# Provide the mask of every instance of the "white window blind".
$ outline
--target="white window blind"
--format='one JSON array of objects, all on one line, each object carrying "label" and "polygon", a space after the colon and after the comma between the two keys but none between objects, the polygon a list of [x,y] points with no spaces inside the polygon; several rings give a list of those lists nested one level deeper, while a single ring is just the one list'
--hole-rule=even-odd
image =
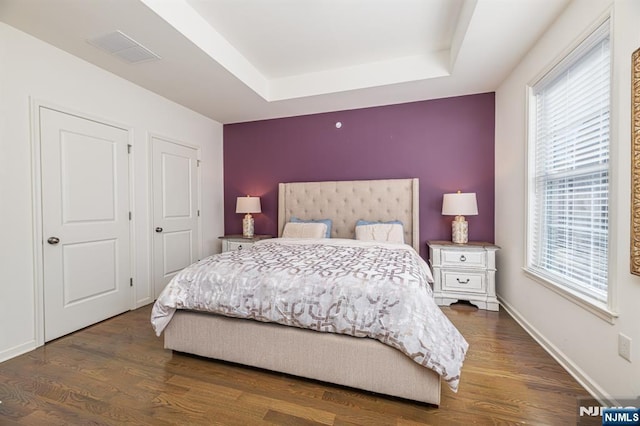
[{"label": "white window blind", "polygon": [[528,267],[534,272],[558,284],[600,301],[607,301],[608,261],[608,229],[610,110],[610,88],[611,84],[609,22],[607,21],[537,84],[533,88],[534,103],[533,148],[530,152],[534,157],[530,173],[530,209]]}]

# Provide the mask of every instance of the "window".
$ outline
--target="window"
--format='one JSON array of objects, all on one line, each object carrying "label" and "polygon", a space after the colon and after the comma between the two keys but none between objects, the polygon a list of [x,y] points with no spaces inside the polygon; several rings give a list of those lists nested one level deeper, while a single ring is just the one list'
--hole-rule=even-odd
[{"label": "window", "polygon": [[572,52],[531,88],[530,105],[529,160],[528,178],[529,182],[527,269],[553,284],[592,300],[607,303],[608,273],[610,99],[611,75],[609,25],[608,19]]}]

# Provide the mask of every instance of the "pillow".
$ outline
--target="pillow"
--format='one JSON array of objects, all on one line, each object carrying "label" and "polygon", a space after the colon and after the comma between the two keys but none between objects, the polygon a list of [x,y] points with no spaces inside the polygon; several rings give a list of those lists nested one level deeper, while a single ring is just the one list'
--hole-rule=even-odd
[{"label": "pillow", "polygon": [[285,225],[282,235],[283,238],[326,238],[327,226],[325,223],[296,222],[287,222]]},{"label": "pillow", "polygon": [[326,238],[331,238],[332,223],[332,219],[321,219],[313,220],[315,219],[306,220],[300,219],[294,216],[290,217],[290,222],[297,223],[322,223],[326,224],[327,227],[326,232]]},{"label": "pillow", "polygon": [[396,220],[387,222],[373,222],[360,220],[357,221],[355,230],[357,240],[386,242],[393,243],[404,243],[404,232],[402,222]]}]

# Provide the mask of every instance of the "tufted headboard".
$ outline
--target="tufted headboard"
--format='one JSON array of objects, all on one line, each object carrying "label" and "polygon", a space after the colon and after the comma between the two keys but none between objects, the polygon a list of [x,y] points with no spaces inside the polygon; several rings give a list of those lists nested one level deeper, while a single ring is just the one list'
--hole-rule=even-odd
[{"label": "tufted headboard", "polygon": [[303,219],[332,219],[333,223],[331,238],[355,238],[355,225],[358,219],[373,221],[384,221],[399,220],[403,223],[405,243],[412,245],[419,253],[419,182],[417,178],[406,179],[311,182],[279,183],[278,236],[282,235],[284,225],[294,216]]}]

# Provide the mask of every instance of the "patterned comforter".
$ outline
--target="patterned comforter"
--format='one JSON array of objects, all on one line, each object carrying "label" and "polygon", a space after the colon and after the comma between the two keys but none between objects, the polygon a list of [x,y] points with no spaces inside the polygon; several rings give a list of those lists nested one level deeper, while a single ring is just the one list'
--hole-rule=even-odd
[{"label": "patterned comforter", "polygon": [[180,271],[161,293],[153,308],[151,321],[157,335],[161,334],[177,309],[201,310],[232,317],[246,318],[326,332],[373,338],[401,351],[416,362],[437,372],[456,392],[468,343],[435,304],[429,284],[433,280],[430,271],[424,260],[408,245],[392,244],[341,239],[270,239],[256,243],[250,249],[223,253],[206,258]]}]

